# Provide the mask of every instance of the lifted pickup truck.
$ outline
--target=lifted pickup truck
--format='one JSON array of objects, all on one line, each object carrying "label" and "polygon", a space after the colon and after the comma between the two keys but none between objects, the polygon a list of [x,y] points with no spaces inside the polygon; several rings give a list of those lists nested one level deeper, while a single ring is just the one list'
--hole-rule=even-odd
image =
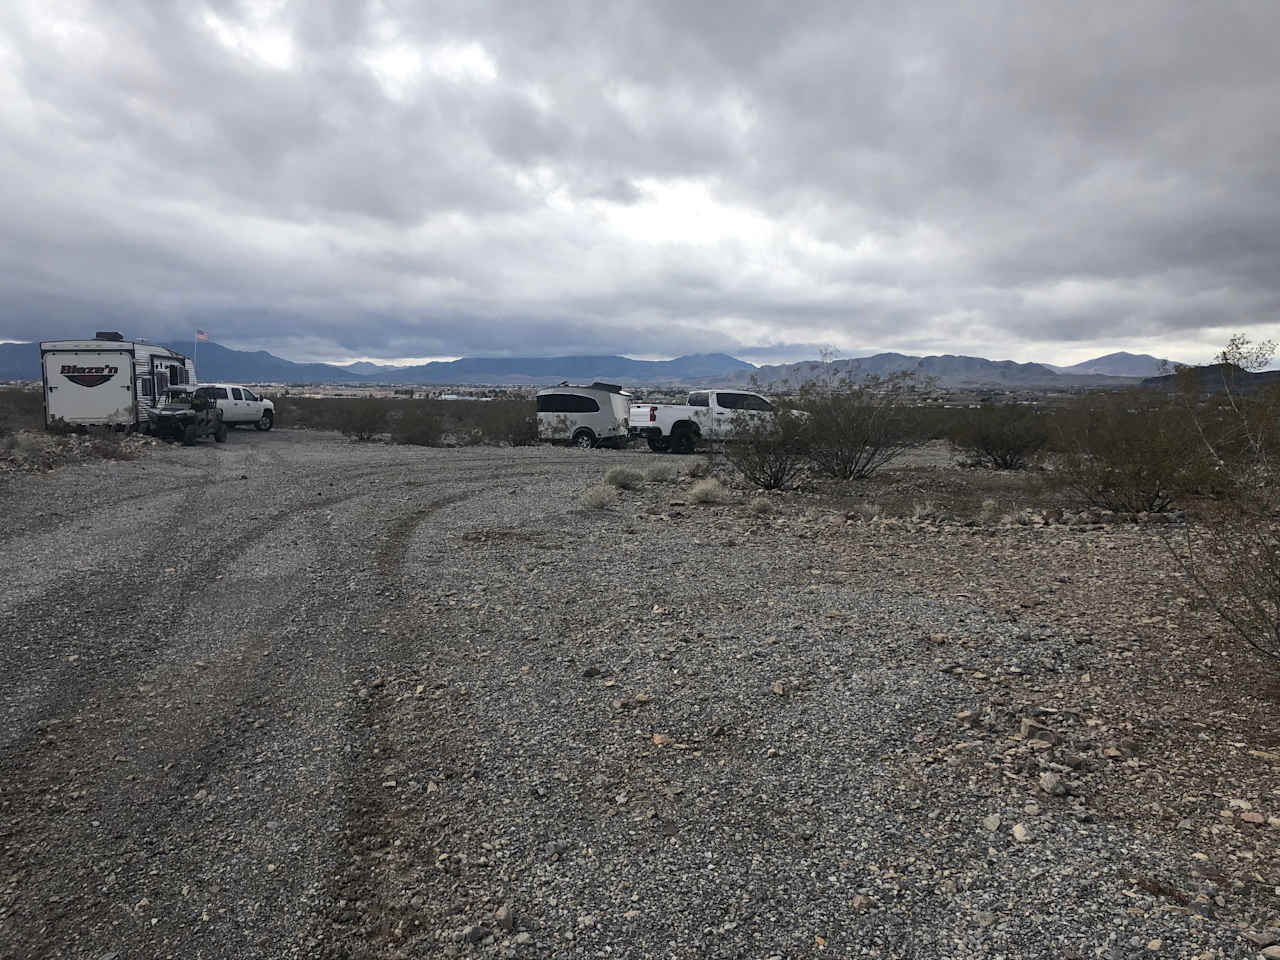
[{"label": "lifted pickup truck", "polygon": [[723,439],[729,436],[734,426],[734,415],[761,416],[773,415],[775,409],[769,400],[755,393],[715,389],[690,392],[687,404],[631,404],[629,416],[629,429],[632,435],[645,438],[652,451],[691,454],[700,439]]}]

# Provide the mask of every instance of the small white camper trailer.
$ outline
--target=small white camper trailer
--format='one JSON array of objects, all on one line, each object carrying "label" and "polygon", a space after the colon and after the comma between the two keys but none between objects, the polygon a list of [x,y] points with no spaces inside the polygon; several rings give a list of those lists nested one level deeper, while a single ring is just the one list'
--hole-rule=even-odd
[{"label": "small white camper trailer", "polygon": [[630,394],[617,385],[597,381],[587,386],[570,385],[566,382],[559,386],[540,390],[536,395],[538,436],[545,441],[567,441],[580,448],[586,449],[598,446],[624,446],[629,439],[628,420]]},{"label": "small white camper trailer", "polygon": [[58,419],[72,425],[113,426],[125,429],[147,429],[158,398],[162,398],[170,385],[196,382],[194,363],[184,355],[155,344],[127,341],[117,332],[98,332],[92,340],[44,341],[40,343],[46,427]]}]

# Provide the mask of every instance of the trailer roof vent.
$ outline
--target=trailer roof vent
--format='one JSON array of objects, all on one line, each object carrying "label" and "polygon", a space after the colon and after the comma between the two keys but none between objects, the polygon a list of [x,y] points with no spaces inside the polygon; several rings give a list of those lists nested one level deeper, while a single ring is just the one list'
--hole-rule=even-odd
[{"label": "trailer roof vent", "polygon": [[120,332],[114,331],[97,331],[95,335],[95,339],[109,341],[123,341],[123,336]]}]

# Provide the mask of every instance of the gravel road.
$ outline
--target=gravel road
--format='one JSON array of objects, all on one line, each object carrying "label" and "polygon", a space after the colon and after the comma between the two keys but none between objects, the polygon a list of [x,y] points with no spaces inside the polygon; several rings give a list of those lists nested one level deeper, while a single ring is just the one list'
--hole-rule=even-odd
[{"label": "gravel road", "polygon": [[18,957],[733,957],[1251,957],[1228,920],[1168,899],[1136,879],[1187,874],[1157,836],[1086,812],[1034,784],[1016,803],[989,787],[991,760],[955,717],[976,704],[966,677],[939,670],[931,637],[964,636],[1024,677],[1075,669],[1078,646],[1048,635],[1028,645],[1024,631],[967,598],[918,589],[900,577],[869,578],[878,556],[819,537],[800,516],[754,514],[740,495],[721,505],[685,504],[688,482],[646,484],[607,511],[583,511],[578,496],[611,465],[680,464],[681,457],[550,448],[432,450],[350,443],[332,435],[236,432],[228,444],[156,448],[138,462],[87,464],[0,485],[0,637],[0,955]]}]

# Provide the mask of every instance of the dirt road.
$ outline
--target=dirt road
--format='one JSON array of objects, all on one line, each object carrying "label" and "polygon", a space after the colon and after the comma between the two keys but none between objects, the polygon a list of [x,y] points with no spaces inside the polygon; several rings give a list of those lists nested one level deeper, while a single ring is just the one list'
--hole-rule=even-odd
[{"label": "dirt road", "polygon": [[[0,487],[0,637],[0,954],[13,957],[548,956],[1042,955],[1174,943],[1173,957],[1240,947],[1230,926],[1185,912],[1134,914],[1124,894],[1134,870],[1175,870],[1162,843],[1044,802],[1030,843],[1012,837],[1008,800],[977,784],[967,756],[916,782],[901,761],[974,701],[962,679],[941,672],[923,639],[940,633],[981,638],[985,657],[1016,664],[1019,675],[1078,669],[1079,646],[1049,637],[1034,647],[971,603],[848,577],[859,556],[818,541],[800,521],[748,515],[740,503],[699,508],[680,501],[684,487],[657,483],[602,512],[579,510],[578,495],[611,464],[674,463],[675,457],[545,448],[433,450],[350,444],[332,436],[236,433],[226,446],[163,447],[135,463],[84,465]],[[1004,828],[980,826],[1005,804]]]}]

